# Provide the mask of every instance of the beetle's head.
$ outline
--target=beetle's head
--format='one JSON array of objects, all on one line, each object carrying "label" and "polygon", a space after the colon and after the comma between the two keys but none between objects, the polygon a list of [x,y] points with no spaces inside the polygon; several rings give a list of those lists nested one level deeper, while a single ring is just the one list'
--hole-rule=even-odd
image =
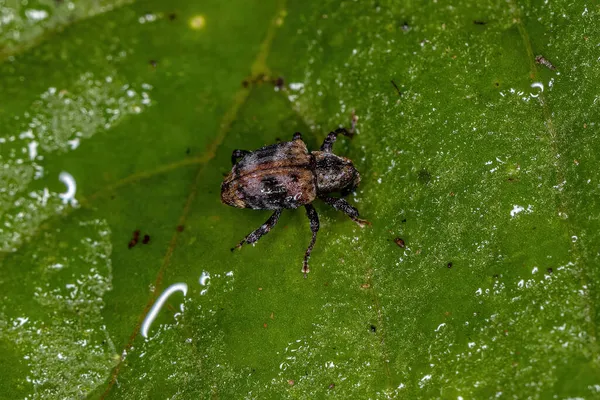
[{"label": "beetle's head", "polygon": [[317,190],[318,194],[326,194],[334,192],[340,192],[344,196],[355,190],[360,181],[360,176],[350,159],[338,156],[332,153],[320,151],[313,151],[316,163]]}]

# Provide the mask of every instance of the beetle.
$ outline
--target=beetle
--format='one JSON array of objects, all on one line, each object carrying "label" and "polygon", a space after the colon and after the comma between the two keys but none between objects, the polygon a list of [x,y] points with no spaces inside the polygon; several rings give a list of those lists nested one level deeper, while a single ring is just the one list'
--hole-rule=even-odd
[{"label": "beetle", "polygon": [[[245,237],[232,251],[241,247],[245,244],[254,244],[274,227],[284,209],[295,209],[304,205],[313,236],[304,255],[302,271],[306,275],[309,271],[308,261],[315,243],[319,226],[318,215],[312,203],[317,197],[337,210],[344,212],[362,228],[369,222],[359,218],[359,211],[342,198],[354,191],[360,182],[360,175],[350,159],[336,155],[331,151],[339,133],[352,138],[353,133],[344,128],[338,128],[328,134],[318,151],[309,152],[300,132],[294,133],[292,141],[279,143],[263,147],[253,151],[234,149],[231,158],[233,168],[221,184],[221,202],[234,207],[275,211],[265,223]],[[332,197],[332,193],[340,193],[341,197]]]}]

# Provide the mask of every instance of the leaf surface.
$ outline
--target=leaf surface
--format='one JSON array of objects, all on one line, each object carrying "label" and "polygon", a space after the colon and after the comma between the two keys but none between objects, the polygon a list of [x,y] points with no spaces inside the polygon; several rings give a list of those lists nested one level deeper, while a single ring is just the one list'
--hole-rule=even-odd
[{"label": "leaf surface", "polygon": [[[0,4],[1,83],[0,104],[0,265],[0,363],[3,374],[0,391],[7,398],[389,398],[596,397],[600,391],[597,336],[600,157],[597,84],[599,80],[599,2],[488,1],[433,2],[229,2],[48,2]],[[351,124],[353,114],[358,118],[355,138],[338,138],[333,151],[353,160],[362,177],[360,188],[347,198],[372,225],[363,229],[324,203],[315,201],[321,226],[307,279],[299,272],[311,232],[303,209],[284,212],[277,226],[258,242],[233,253],[228,250],[267,220],[271,212],[234,209],[220,203],[220,182],[230,170],[233,149],[251,150],[291,138],[299,130],[310,149],[317,149],[330,130]],[[173,290],[150,322],[147,318],[168,288]]]}]

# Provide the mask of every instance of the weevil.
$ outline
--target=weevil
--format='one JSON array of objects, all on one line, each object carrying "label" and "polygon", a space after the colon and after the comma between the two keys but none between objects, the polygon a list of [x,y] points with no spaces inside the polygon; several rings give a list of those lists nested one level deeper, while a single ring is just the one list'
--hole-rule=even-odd
[{"label": "weevil", "polygon": [[[360,182],[360,175],[350,159],[333,154],[332,149],[339,133],[352,138],[353,133],[344,128],[338,128],[328,134],[318,151],[309,152],[300,132],[294,133],[292,141],[279,143],[260,148],[254,151],[242,150],[234,150],[231,159],[233,168],[221,184],[221,202],[234,207],[275,211],[265,223],[245,237],[232,251],[241,247],[245,244],[254,244],[277,224],[283,209],[294,209],[304,206],[310,225],[312,237],[304,256],[302,271],[306,275],[309,271],[309,259],[314,246],[319,228],[319,220],[318,215],[312,203],[317,197],[337,210],[342,211],[362,228],[369,222],[359,218],[359,211],[342,198],[354,191]],[[339,193],[341,197],[333,197],[333,193]]]}]

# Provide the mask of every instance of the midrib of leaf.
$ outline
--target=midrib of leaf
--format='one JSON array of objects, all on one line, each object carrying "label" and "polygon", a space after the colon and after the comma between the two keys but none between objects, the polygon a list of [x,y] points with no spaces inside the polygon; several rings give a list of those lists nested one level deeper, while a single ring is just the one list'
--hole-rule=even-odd
[{"label": "midrib of leaf", "polygon": [[[557,139],[557,134],[544,92],[541,92],[539,98],[548,139],[550,156],[555,160],[552,163],[556,172],[556,179],[555,184],[557,185],[565,181],[565,171],[563,165],[558,159],[559,151]],[[537,67],[534,61],[535,57],[529,36],[521,15],[520,8],[518,4],[511,0],[510,4],[515,11],[515,18],[520,35],[530,63],[531,79],[534,80],[537,76]],[[600,352],[598,348],[596,325],[594,324],[595,306],[593,301],[590,297],[588,292],[584,297],[583,295],[586,312],[586,319],[588,327],[587,332],[593,339],[590,344],[590,348],[594,355],[593,359],[598,359]],[[582,241],[570,242],[571,251],[575,256],[576,261],[581,261],[587,252]],[[563,190],[558,190],[557,193],[558,202],[557,207],[557,212],[566,212],[568,206],[568,200]],[[591,280],[584,266],[579,264],[577,269],[577,273],[580,281],[584,287],[588,287]],[[570,219],[567,219],[566,224],[569,237],[574,236],[576,231]]]},{"label": "midrib of leaf", "polygon": [[[184,207],[178,221],[178,225],[183,225],[188,217],[191,207],[197,193],[197,188],[204,171],[206,163],[214,158],[217,150],[226,136],[240,109],[244,105],[253,89],[240,88],[234,96],[232,104],[223,117],[218,134],[208,147],[204,156],[197,160],[201,164],[192,184]],[[123,354],[127,354],[138,334],[143,320],[162,289],[162,279],[177,245],[179,233],[175,232],[172,237],[154,283],[154,288],[144,308],[140,314],[134,329],[121,353],[119,362],[113,370],[108,385],[101,398],[105,398],[109,394],[117,379],[124,360]],[[265,38],[261,44],[257,56],[250,69],[253,75],[269,72],[266,62],[277,27],[277,20],[285,8],[285,0],[280,0],[276,12],[268,28]],[[178,167],[180,163],[174,163],[173,167],[165,166],[157,169],[156,173],[162,173]],[[125,178],[122,182],[126,184],[138,180],[138,178]],[[141,178],[153,175],[153,172],[146,174],[142,173],[138,174]]]}]

